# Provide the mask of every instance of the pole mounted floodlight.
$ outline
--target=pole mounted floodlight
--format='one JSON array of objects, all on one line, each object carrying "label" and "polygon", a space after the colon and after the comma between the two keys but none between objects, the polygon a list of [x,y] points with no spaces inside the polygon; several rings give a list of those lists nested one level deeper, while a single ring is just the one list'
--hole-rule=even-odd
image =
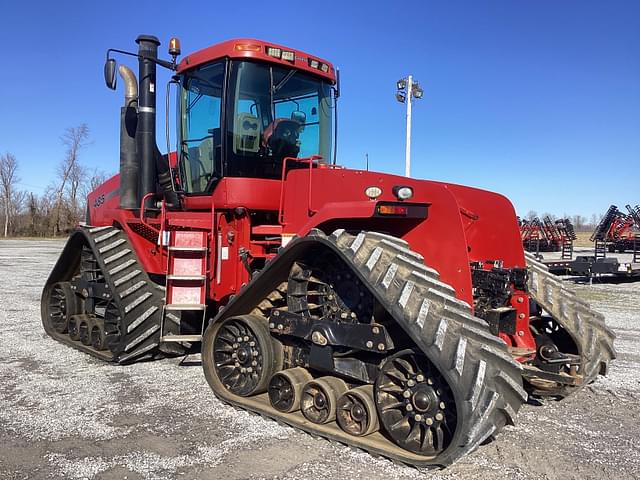
[{"label": "pole mounted floodlight", "polygon": [[412,75],[407,76],[409,77],[398,80],[396,85],[397,87],[396,99],[401,103],[406,103],[407,107],[406,112],[406,142],[405,165],[405,176],[410,178],[410,161],[411,139],[411,126],[412,104],[412,98],[419,99],[423,98],[424,92],[418,83],[414,81]]}]

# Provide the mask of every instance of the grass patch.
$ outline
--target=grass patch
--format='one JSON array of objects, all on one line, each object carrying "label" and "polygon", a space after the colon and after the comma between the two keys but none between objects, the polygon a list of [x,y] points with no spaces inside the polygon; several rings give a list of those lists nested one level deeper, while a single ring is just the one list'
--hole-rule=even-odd
[{"label": "grass patch", "polygon": [[577,239],[574,242],[574,246],[581,247],[593,247],[593,242],[590,241],[590,237],[592,233],[593,232],[576,232]]}]

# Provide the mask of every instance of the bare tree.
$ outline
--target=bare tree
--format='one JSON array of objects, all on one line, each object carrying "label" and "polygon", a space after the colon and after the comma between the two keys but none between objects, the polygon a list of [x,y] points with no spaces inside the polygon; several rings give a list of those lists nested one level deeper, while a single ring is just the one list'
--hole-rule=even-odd
[{"label": "bare tree", "polygon": [[526,214],[525,218],[530,221],[537,217],[538,215],[536,211],[532,210],[531,210]]},{"label": "bare tree", "polygon": [[92,173],[86,177],[83,185],[81,191],[81,193],[86,199],[87,195],[96,189],[102,184],[111,176],[100,170],[94,169]]},{"label": "bare tree", "polygon": [[583,230],[587,221],[586,217],[585,217],[581,215],[573,215],[572,220],[573,225],[576,230],[579,231]]},{"label": "bare tree", "polygon": [[80,208],[78,197],[81,189],[86,182],[88,176],[86,168],[77,162],[76,162],[69,174],[68,191],[67,192],[70,204],[70,211],[73,213],[77,213]]},{"label": "bare tree", "polygon": [[78,189],[86,174],[85,170],[78,162],[79,151],[88,144],[89,132],[89,127],[85,124],[81,124],[80,126],[67,128],[64,134],[61,138],[62,143],[67,147],[65,158],[60,164],[57,172],[59,183],[56,189],[53,228],[54,235],[61,233],[61,213],[63,205],[63,199],[64,193],[68,190],[71,204],[70,207],[77,212],[77,197]]},{"label": "bare tree", "polygon": [[27,203],[28,219],[28,230],[31,235],[36,235],[38,228],[39,223],[38,219],[39,213],[39,203],[37,197],[31,192],[28,199]]},{"label": "bare tree", "polygon": [[0,156],[0,195],[2,199],[2,203],[4,208],[4,237],[8,237],[9,226],[14,208],[14,202],[16,193],[14,192],[16,183],[21,179],[17,176],[18,164],[17,160],[13,154],[7,152],[4,155]]}]

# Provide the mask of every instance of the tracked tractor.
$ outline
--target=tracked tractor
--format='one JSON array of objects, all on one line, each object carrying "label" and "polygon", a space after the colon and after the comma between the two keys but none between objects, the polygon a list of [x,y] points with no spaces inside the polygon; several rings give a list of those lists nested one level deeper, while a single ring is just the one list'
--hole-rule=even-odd
[{"label": "tracked tractor", "polygon": [[[511,425],[529,395],[565,397],[605,373],[614,356],[613,335],[602,318],[548,273],[545,267],[524,253],[514,209],[505,197],[475,188],[340,167],[335,160],[335,130],[339,80],[333,65],[322,58],[269,42],[241,38],[221,43],[178,59],[180,45],[173,38],[168,47],[173,60],[158,59],[158,39],[140,35],[137,52],[109,49],[105,70],[106,85],[115,89],[117,69],[124,83],[124,103],[120,111],[120,172],[89,194],[86,223],[72,233],[45,286],[42,298],[42,321],[49,335],[62,343],[108,361],[124,364],[200,349],[206,379],[218,399],[308,432],[418,467],[446,466],[495,436],[506,425]],[[167,153],[161,153],[156,142],[157,65],[173,72],[166,94],[167,110],[177,109],[175,133],[167,126]],[[138,76],[113,58],[116,54],[138,58]]]}]

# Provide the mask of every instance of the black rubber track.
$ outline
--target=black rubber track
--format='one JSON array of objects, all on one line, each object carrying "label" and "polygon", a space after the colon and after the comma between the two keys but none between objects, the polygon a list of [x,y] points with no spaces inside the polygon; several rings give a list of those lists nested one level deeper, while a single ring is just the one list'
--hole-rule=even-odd
[{"label": "black rubber track", "polygon": [[[179,344],[160,344],[160,325],[164,300],[163,292],[149,277],[141,265],[133,248],[124,232],[114,227],[98,227],[84,226],[75,230],[70,237],[45,285],[42,297],[42,321],[46,332],[56,340],[104,360],[112,361],[124,364],[161,357],[167,354],[179,354],[184,352],[184,348]],[[80,256],[83,246],[88,246],[92,251],[111,294],[113,312],[105,322],[105,331],[113,333],[107,336],[107,351],[100,351],[72,340],[66,335],[59,334],[50,328],[47,321],[47,298],[54,283],[61,281],[68,281],[78,274],[80,262]],[[167,317],[165,324],[165,334],[178,333],[178,326],[174,319]]]},{"label": "black rubber track", "polygon": [[582,300],[559,279],[550,273],[545,265],[537,260],[533,254],[525,252],[529,275],[529,291],[534,300],[559,324],[568,332],[578,349],[578,353],[581,358],[580,372],[584,378],[581,386],[570,386],[566,385],[552,391],[553,396],[565,397],[594,381],[600,374],[606,375],[610,361],[616,358],[616,352],[613,344],[615,337],[613,331],[606,326],[603,315],[593,310],[587,303]]},{"label": "black rubber track", "polygon": [[[422,256],[412,251],[404,240],[373,232],[362,232],[355,236],[343,230],[337,230],[329,237],[318,231],[294,241],[275,259],[214,319],[214,323],[229,316],[259,311],[273,301],[264,298],[280,296],[275,290],[284,273],[307,244],[321,245],[337,254],[356,274],[442,374],[453,391],[457,412],[457,427],[450,444],[442,453],[432,458],[419,457],[396,446],[377,433],[367,437],[354,437],[342,432],[336,425],[334,430],[299,421],[291,414],[282,414],[269,406],[263,407],[258,400],[234,396],[220,388],[210,356],[212,327],[207,328],[203,344],[203,364],[206,376],[216,395],[228,403],[248,409],[316,435],[351,445],[400,462],[418,467],[444,467],[477,448],[481,443],[495,435],[507,424],[513,424],[517,413],[527,396],[522,385],[521,367],[512,358],[503,342],[489,332],[486,322],[471,315],[469,305],[455,298],[451,287],[439,281],[438,272],[424,265]],[[258,299],[253,292],[261,292]]]}]

